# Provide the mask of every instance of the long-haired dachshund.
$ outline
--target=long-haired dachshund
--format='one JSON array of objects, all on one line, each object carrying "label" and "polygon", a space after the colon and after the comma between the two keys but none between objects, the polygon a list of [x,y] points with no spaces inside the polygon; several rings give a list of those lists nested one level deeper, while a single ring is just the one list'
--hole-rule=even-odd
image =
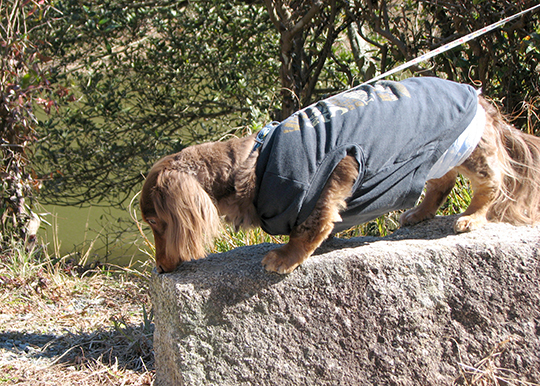
[{"label": "long-haired dachshund", "polygon": [[459,172],[470,179],[474,193],[470,206],[455,222],[454,229],[458,233],[477,229],[488,221],[502,221],[517,224],[532,224],[538,221],[540,210],[540,139],[511,127],[496,109],[469,86],[435,78],[413,78],[400,82],[381,81],[372,86],[361,86],[317,103],[294,114],[285,121],[268,125],[256,135],[193,146],[159,160],[151,169],[143,186],[140,203],[143,218],[150,226],[154,234],[157,272],[172,272],[181,262],[205,257],[205,248],[220,231],[222,219],[238,228],[261,227],[270,234],[290,234],[290,242],[268,253],[261,262],[269,272],[289,273],[308,258],[323,241],[333,233],[370,220],[390,211],[413,207],[426,185],[425,196],[421,204],[403,214],[400,220],[402,227],[432,218],[453,187]]}]

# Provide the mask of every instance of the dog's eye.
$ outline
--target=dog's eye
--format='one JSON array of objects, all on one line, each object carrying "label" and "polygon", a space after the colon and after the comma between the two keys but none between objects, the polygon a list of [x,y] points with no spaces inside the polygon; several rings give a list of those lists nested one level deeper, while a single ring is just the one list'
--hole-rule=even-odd
[{"label": "dog's eye", "polygon": [[158,223],[153,219],[147,219],[147,222],[151,225],[155,225]]}]

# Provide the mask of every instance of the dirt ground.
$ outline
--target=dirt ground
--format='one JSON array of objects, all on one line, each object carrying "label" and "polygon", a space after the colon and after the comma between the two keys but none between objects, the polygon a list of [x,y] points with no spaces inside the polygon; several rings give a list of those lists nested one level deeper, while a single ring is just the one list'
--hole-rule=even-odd
[{"label": "dirt ground", "polygon": [[28,280],[16,280],[0,274],[0,385],[114,385],[153,385],[154,367],[152,340],[153,327],[147,280],[143,275],[129,274],[112,274],[105,272],[88,272],[81,276],[39,274]]}]

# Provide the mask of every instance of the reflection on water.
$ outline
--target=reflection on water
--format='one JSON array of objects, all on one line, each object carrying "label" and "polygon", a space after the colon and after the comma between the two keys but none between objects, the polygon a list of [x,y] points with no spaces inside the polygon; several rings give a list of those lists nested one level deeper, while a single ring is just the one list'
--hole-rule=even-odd
[{"label": "reflection on water", "polygon": [[40,235],[48,245],[48,249],[61,257],[69,256],[77,260],[86,259],[88,263],[97,261],[104,263],[110,263],[126,267],[131,265],[138,260],[145,261],[149,258],[138,249],[147,249],[139,232],[134,222],[130,217],[128,211],[114,208],[94,207],[87,207],[83,208],[77,207],[55,206],[49,205],[37,210],[41,213],[48,213],[43,216],[44,221],[40,230]]}]

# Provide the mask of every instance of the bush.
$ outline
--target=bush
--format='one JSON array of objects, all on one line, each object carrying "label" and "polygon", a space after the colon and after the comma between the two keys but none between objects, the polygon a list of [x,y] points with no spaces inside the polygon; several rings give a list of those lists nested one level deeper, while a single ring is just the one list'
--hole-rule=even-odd
[{"label": "bush", "polygon": [[47,113],[53,108],[55,102],[50,98],[52,91],[47,76],[46,63],[51,59],[42,55],[38,47],[29,39],[30,30],[42,27],[51,8],[46,2],[36,3],[13,0],[0,2],[0,16],[3,20],[0,30],[0,48],[2,52],[0,56],[0,144],[2,160],[0,164],[0,174],[2,178],[0,206],[0,237],[1,249],[6,249],[13,239],[24,240],[29,245],[33,244],[39,225],[39,217],[32,211],[34,196],[39,184],[34,171],[30,166],[31,147],[37,140],[36,126],[37,120],[34,111],[34,105],[41,105]]}]

